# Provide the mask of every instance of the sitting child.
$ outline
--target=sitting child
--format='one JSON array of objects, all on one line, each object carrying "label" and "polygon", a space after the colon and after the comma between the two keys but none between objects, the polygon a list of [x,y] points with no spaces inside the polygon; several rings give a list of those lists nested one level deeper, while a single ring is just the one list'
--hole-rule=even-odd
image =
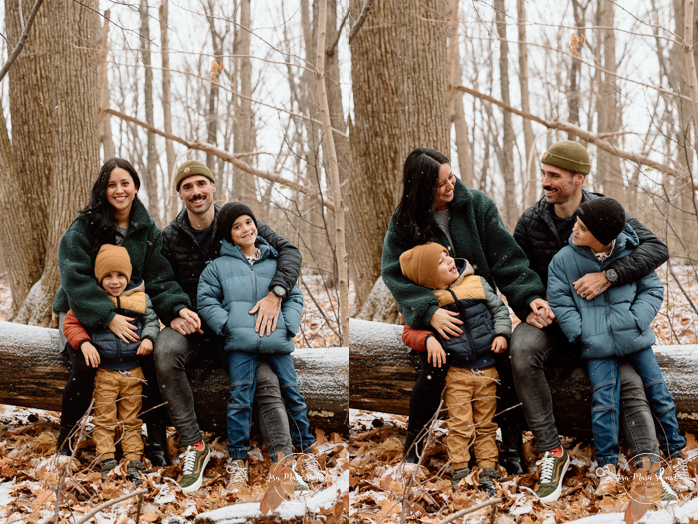
[{"label": "sitting child", "polygon": [[[252,407],[256,386],[257,363],[261,360],[266,360],[278,378],[285,405],[290,414],[291,437],[297,452],[308,453],[315,440],[310,431],[305,401],[298,388],[296,374],[291,354],[294,350],[293,338],[299,329],[303,308],[303,295],[296,284],[286,299],[280,300],[277,327],[270,335],[264,335],[264,327],[255,333],[256,315],[249,314],[256,303],[268,294],[269,285],[277,270],[277,252],[262,238],[257,236],[257,224],[252,210],[241,202],[229,202],[221,210],[216,221],[223,238],[220,257],[212,261],[201,274],[197,292],[198,311],[206,324],[220,336],[225,336],[225,347],[230,371],[231,391],[227,409],[228,449],[230,460],[227,468],[229,475],[228,492],[248,488],[247,457],[252,417]],[[314,460],[314,455],[307,455],[306,460]]]},{"label": "sitting child", "polygon": [[[585,361],[593,388],[592,403],[592,425],[600,482],[596,490],[597,497],[615,493],[621,488],[616,470],[619,456],[619,411],[620,383],[618,371],[620,359],[626,359],[641,377],[650,407],[658,423],[657,433],[663,452],[671,462],[677,491],[688,491],[695,488],[680,453],[686,442],[679,432],[673,399],[666,386],[651,346],[656,340],[650,325],[663,302],[663,286],[655,271],[636,282],[611,286],[592,300],[581,297],[575,291],[574,282],[586,274],[605,271],[610,263],[631,253],[639,244],[638,236],[627,222],[623,206],[612,198],[603,197],[584,201],[576,212],[577,218],[569,244],[557,253],[549,266],[548,300],[568,341],[581,343],[581,358]],[[662,478],[665,497],[676,497]]]},{"label": "sitting child", "polygon": [[63,327],[66,338],[72,348],[83,353],[87,365],[100,368],[96,372],[94,395],[95,405],[94,422],[95,426],[94,435],[97,454],[101,461],[102,478],[118,465],[115,459],[114,435],[118,422],[124,426],[121,444],[124,458],[127,462],[127,478],[138,486],[142,484],[140,473],[144,468],[142,461],[144,447],[141,437],[142,422],[138,415],[142,407],[141,389],[144,376],[138,362],[138,356],[150,354],[160,330],[160,325],[149,298],[144,291],[144,282],[139,278],[131,279],[132,268],[128,252],[124,247],[113,245],[102,245],[95,260],[95,275],[100,285],[115,304],[117,313],[134,319],[130,322],[138,328],[135,332],[141,339],[131,344],[124,342],[108,328],[86,331],[71,309],[66,316]]},{"label": "sitting child", "polygon": [[472,444],[479,471],[480,488],[491,494],[496,494],[494,480],[500,478],[497,472],[498,452],[496,441],[497,424],[493,420],[496,410],[496,384],[498,377],[493,353],[501,353],[507,350],[507,340],[511,335],[511,323],[507,307],[482,277],[476,276],[467,260],[451,258],[444,247],[436,243],[429,243],[409,249],[400,256],[402,274],[419,285],[433,289],[441,308],[458,313],[458,319],[463,322],[463,334],[447,341],[437,333],[414,330],[406,325],[403,340],[415,350],[427,350],[441,362],[445,360],[449,366],[446,378],[445,400],[449,415],[446,442],[454,471],[452,481],[454,486],[470,473],[468,466],[470,457],[469,449]]}]

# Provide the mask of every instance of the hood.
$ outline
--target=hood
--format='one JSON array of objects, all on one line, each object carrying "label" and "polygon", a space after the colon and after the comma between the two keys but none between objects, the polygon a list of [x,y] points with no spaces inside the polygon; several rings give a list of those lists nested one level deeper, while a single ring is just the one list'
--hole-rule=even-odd
[{"label": "hood", "polygon": [[[221,249],[221,256],[228,256],[240,259],[246,262],[248,261],[242,251],[241,247],[233,244],[223,239]],[[261,255],[259,261],[261,261],[269,257],[276,258],[278,257],[278,252],[263,238],[258,235],[255,242],[255,246],[260,249]]]},{"label": "hood", "polygon": [[459,277],[453,282],[450,284],[449,288],[459,285],[463,280],[467,276],[474,274],[474,270],[472,266],[467,259],[458,258],[454,260],[459,273]]}]

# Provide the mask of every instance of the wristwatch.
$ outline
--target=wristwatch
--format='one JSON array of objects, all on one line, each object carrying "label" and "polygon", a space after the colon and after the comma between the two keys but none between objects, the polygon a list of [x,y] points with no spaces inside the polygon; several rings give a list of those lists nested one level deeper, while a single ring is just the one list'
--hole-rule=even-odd
[{"label": "wristwatch", "polygon": [[286,290],[281,286],[276,286],[271,290],[273,294],[275,294],[278,298],[282,299],[284,298],[286,294]]},{"label": "wristwatch", "polygon": [[610,283],[612,285],[616,284],[618,280],[618,276],[617,272],[613,269],[607,269],[605,272],[605,276],[606,278]]}]

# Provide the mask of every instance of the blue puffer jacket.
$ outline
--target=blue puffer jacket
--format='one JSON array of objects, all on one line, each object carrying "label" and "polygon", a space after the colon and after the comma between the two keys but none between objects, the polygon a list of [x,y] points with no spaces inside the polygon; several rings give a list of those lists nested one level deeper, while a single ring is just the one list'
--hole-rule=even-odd
[{"label": "blue puffer jacket", "polygon": [[266,353],[291,353],[294,349],[293,338],[299,329],[303,306],[303,296],[298,286],[294,286],[287,297],[283,301],[276,328],[270,335],[261,337],[254,330],[258,314],[250,315],[249,312],[256,303],[268,294],[269,284],[276,273],[278,253],[262,237],[257,237],[256,246],[261,252],[260,258],[251,266],[239,246],[235,246],[224,240],[221,249],[221,256],[210,263],[202,273],[198,284],[197,297],[198,310],[205,323],[218,334],[225,337],[225,350]]},{"label": "blue puffer jacket", "polygon": [[496,336],[503,336],[508,339],[511,335],[511,322],[508,308],[492,289],[484,278],[474,274],[472,266],[465,259],[455,259],[460,274],[459,278],[446,289],[434,291],[440,308],[458,313],[458,319],[464,322],[462,334],[447,341],[439,333],[434,334],[447,354],[449,365],[462,368],[481,368],[495,364],[495,356],[491,348],[493,340]]},{"label": "blue puffer jacket", "polygon": [[598,261],[590,248],[575,246],[570,236],[569,244],[556,254],[549,267],[547,297],[563,331],[571,342],[582,340],[582,359],[596,359],[612,357],[620,357],[646,349],[656,341],[650,325],[660,308],[663,298],[663,285],[654,271],[638,281],[618,286],[612,286],[606,291],[589,302],[576,293],[573,283],[586,274],[605,270],[612,262],[629,254],[639,245],[639,239],[630,225],[626,224],[625,228],[617,238],[611,256],[602,263]]}]

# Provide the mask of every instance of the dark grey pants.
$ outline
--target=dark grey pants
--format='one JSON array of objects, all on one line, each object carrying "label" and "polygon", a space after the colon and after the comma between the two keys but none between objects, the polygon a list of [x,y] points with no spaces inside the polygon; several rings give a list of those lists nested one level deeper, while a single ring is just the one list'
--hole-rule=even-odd
[{"label": "dark grey pants", "polygon": [[[166,402],[171,421],[179,433],[181,446],[187,446],[195,443],[202,439],[195,412],[193,395],[186,374],[186,368],[192,366],[196,360],[206,355],[210,360],[216,353],[223,357],[222,365],[227,365],[223,351],[223,338],[215,336],[194,335],[184,336],[167,326],[160,333],[155,344],[155,362],[161,394]],[[260,428],[272,460],[276,459],[278,451],[290,456],[293,451],[288,418],[282,397],[278,379],[266,362],[260,362],[257,373],[257,385],[255,397],[259,410]]]},{"label": "dark grey pants", "polygon": [[[555,423],[551,393],[544,371],[545,364],[552,359],[567,356],[567,361],[572,352],[579,354],[578,348],[568,342],[557,322],[541,330],[524,322],[515,327],[510,343],[511,359],[515,385],[530,429],[537,441],[539,452],[548,451],[560,445],[560,440]],[[629,363],[623,361],[620,366],[621,392],[620,397],[621,411],[620,420],[627,443],[633,456],[645,453],[658,455],[659,451],[653,418],[646,398],[642,380]]]}]

